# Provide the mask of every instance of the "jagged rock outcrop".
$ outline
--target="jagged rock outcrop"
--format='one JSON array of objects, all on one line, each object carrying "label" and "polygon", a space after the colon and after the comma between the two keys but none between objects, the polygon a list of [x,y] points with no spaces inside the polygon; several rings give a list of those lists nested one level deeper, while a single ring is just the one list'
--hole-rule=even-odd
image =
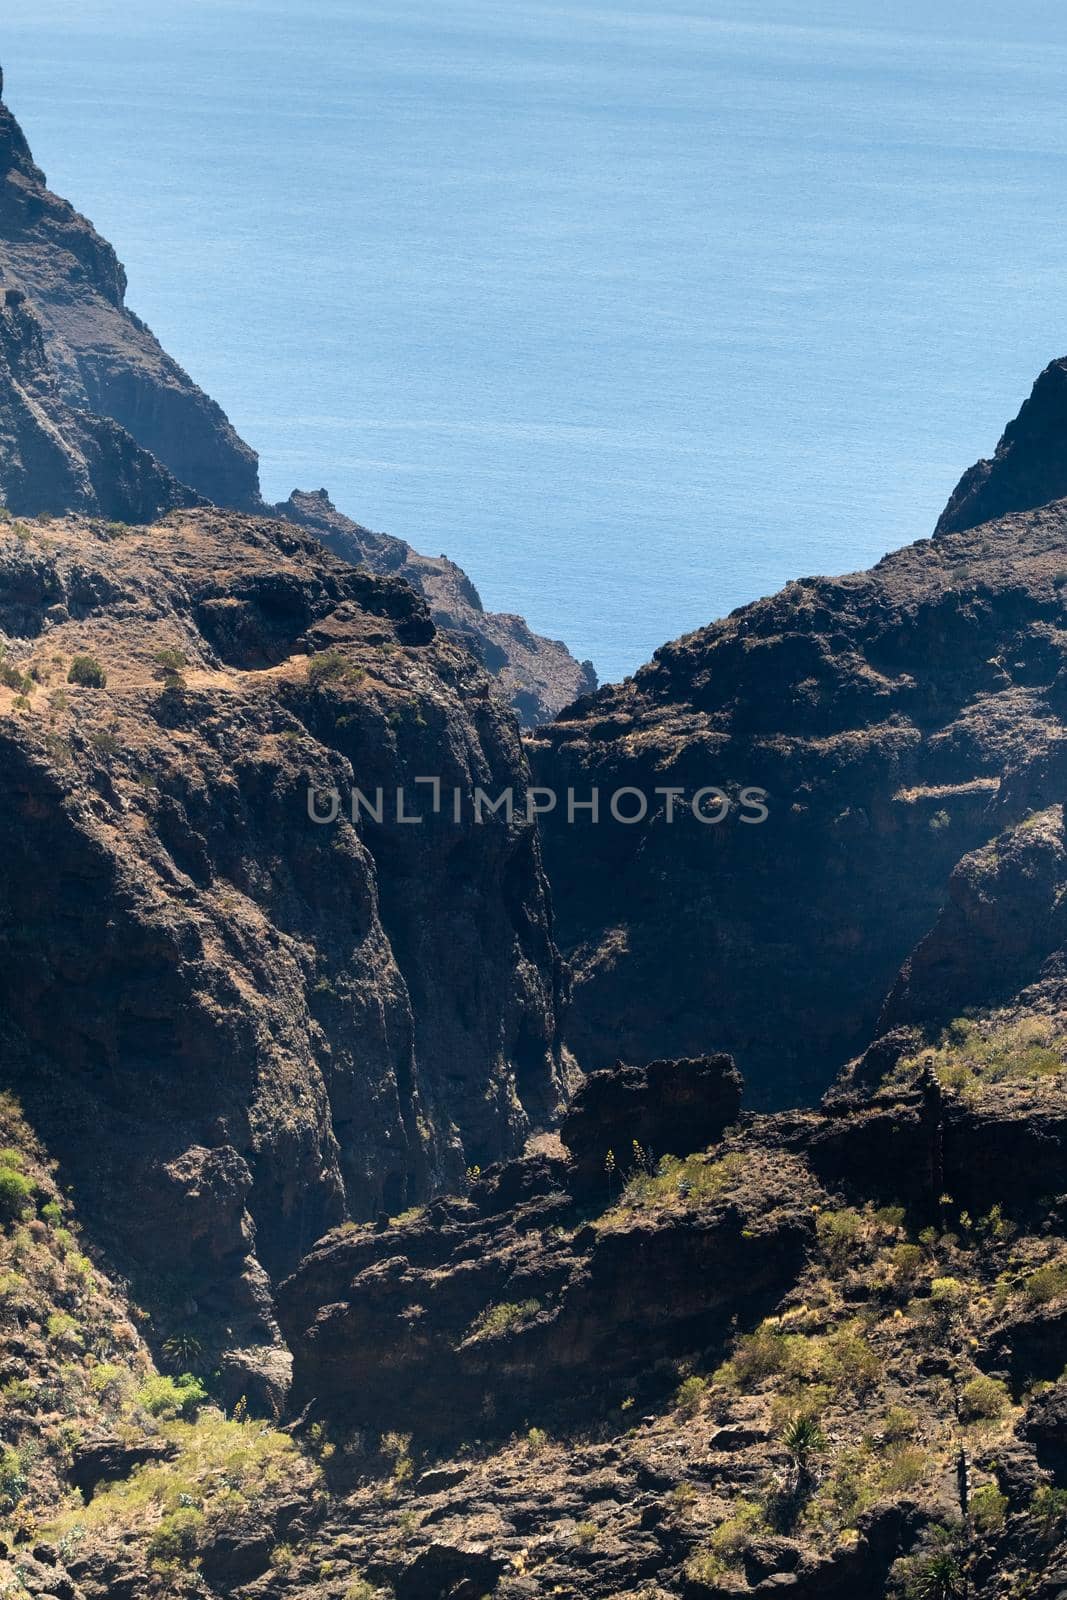
[{"label": "jagged rock outcrop", "polygon": [[[936,921],[955,863],[999,834],[1007,819],[995,797],[1010,778],[1012,816],[1020,822],[1032,803],[1023,773],[1062,739],[1067,506],[1057,504],[907,547],[866,572],[837,579],[806,579],[664,648],[633,679],[578,702],[538,734],[532,751],[537,779],[560,798],[542,823],[561,943],[576,972],[568,1038],[587,1070],[613,1061],[722,1048],[734,1054],[757,1103],[809,1100],[826,1087],[838,1067],[868,1043],[902,962]],[[702,785],[719,785],[733,796],[731,810],[717,826],[697,820],[683,798],[668,823],[669,785],[691,797]],[[619,823],[607,811],[608,796],[622,786],[637,787],[650,803],[644,823]],[[753,784],[767,791],[767,820],[746,825],[738,791]],[[567,821],[566,791],[585,801],[595,785],[603,798],[597,824],[583,810]]]},{"label": "jagged rock outcrop", "polygon": [[982,459],[965,472],[941,516],[936,529],[936,535],[968,529],[1014,512],[1028,510],[1067,497],[1067,358],[1059,358],[1042,372],[1016,418],[1006,427],[992,459]]},{"label": "jagged rock outcrop", "polygon": [[295,1355],[294,1402],[358,1428],[411,1429],[427,1440],[467,1437],[472,1421],[496,1434],[550,1415],[563,1419],[611,1408],[613,1398],[663,1383],[671,1361],[723,1342],[734,1317],[764,1315],[797,1271],[812,1225],[791,1156],[778,1150],[773,1161],[760,1159],[717,1205],[705,1200],[695,1178],[693,1206],[650,1208],[632,1228],[626,1211],[611,1212],[635,1157],[626,1151],[614,1172],[601,1171],[592,1209],[607,1216],[602,1226],[589,1226],[591,1179],[581,1166],[539,1156],[476,1180],[464,1198],[436,1200],[420,1220],[397,1230],[332,1233],[312,1251],[278,1292],[279,1317]]},{"label": "jagged rock outcrop", "polygon": [[585,1075],[571,1099],[560,1127],[560,1137],[571,1158],[575,1179],[602,1186],[609,1154],[613,1162],[629,1163],[635,1142],[650,1160],[667,1153],[683,1155],[716,1142],[739,1115],[743,1084],[731,1056],[721,1055],[692,1060],[656,1061],[644,1067],[622,1066]]},{"label": "jagged rock outcrop", "polygon": [[[0,103],[0,303],[7,299],[0,335],[0,502],[19,514],[89,512],[129,522],[147,522],[171,508],[206,500],[227,508],[268,513],[260,497],[257,455],[234,431],[220,407],[196,386],[125,303],[126,277],[114,251],[85,218],[49,190],[18,124],[7,107]],[[384,575],[402,576],[427,598],[436,621],[474,641],[501,694],[526,726],[547,720],[567,703],[597,686],[591,663],[577,663],[563,643],[535,635],[521,617],[486,613],[472,581],[449,559],[420,556],[403,541],[371,532],[337,512],[324,492],[294,495],[273,512],[308,527],[335,553]]]},{"label": "jagged rock outcrop", "polygon": [[[470,651],[436,627],[409,586],[341,562],[291,525],[196,509],[140,530],[71,519],[0,528],[0,626],[8,640],[0,698],[5,870],[0,888],[0,1011],[28,1042],[26,1067],[5,1061],[5,1075],[85,1198],[86,1215],[153,1304],[162,1257],[168,1281],[239,1348],[273,1339],[267,1274],[288,1271],[321,1233],[344,1217],[395,1213],[523,1145],[532,1122],[555,1116],[569,1071],[557,1040],[561,974],[552,939],[536,832],[521,813],[473,818],[472,789],[522,788],[526,770],[517,728]],[[347,802],[357,787],[372,800],[379,785],[389,801],[354,829]],[[333,826],[311,820],[309,788],[325,816],[331,790],[344,798]],[[433,775],[443,786],[439,813],[415,778]],[[397,822],[397,789],[423,823]]]},{"label": "jagged rock outcrop", "polygon": [[376,572],[402,577],[424,596],[436,622],[470,640],[523,725],[529,727],[545,722],[570,701],[597,689],[596,674],[591,662],[577,663],[565,644],[534,634],[521,616],[486,612],[471,578],[445,556],[433,558],[418,554],[404,541],[362,527],[336,510],[325,491],[295,492],[275,511],[311,529],[334,553],[347,560],[365,564]]}]

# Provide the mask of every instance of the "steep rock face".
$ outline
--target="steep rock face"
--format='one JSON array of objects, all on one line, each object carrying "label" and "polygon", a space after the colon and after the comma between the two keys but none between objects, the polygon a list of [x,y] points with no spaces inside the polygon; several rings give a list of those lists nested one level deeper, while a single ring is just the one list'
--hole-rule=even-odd
[{"label": "steep rock face", "polygon": [[366,529],[337,511],[324,489],[313,493],[294,491],[289,500],[275,508],[277,513],[310,528],[325,545],[344,559],[365,564],[374,571],[402,577],[424,596],[437,623],[472,641],[523,726],[532,727],[546,721],[574,699],[596,689],[596,674],[591,662],[578,663],[563,643],[534,634],[520,616],[486,612],[476,589],[467,575],[445,556],[433,558],[418,554],[404,541]]},{"label": "steep rock face", "polygon": [[1027,1011],[1057,1014],[1067,996],[1067,851],[1065,847],[1062,802],[1033,813],[1022,822],[997,834],[989,843],[960,861],[949,880],[947,900],[934,926],[909,957],[886,1002],[878,1026],[879,1034],[908,1025],[931,1031],[967,1011],[1022,1005]]},{"label": "steep rock face", "polygon": [[150,331],[124,306],[126,276],[110,245],[66,202],[47,189],[45,177],[33,161],[25,137],[6,105],[0,105],[0,283],[25,291],[45,331],[48,353],[66,403],[116,422],[184,484],[216,503],[251,508],[259,503],[256,455],[236,434],[221,411],[162,349]]},{"label": "steep rock face", "polygon": [[937,524],[936,534],[964,530],[1016,511],[1028,510],[1067,497],[1067,358],[1059,358],[1042,372],[1016,418],[1006,427],[992,459],[981,459],[962,476]]},{"label": "steep rock face", "polygon": [[56,514],[72,509],[126,521],[149,520],[173,508],[194,504],[198,497],[178,481],[114,421],[68,405],[61,396],[50,366],[41,325],[19,289],[6,288],[0,298],[0,499],[9,510],[21,515]]},{"label": "steep rock face", "polygon": [[[560,980],[534,831],[519,813],[473,821],[470,794],[525,782],[519,734],[470,652],[437,630],[412,589],[339,562],[289,525],[194,509],[147,529],[121,530],[71,518],[0,534],[0,624],[8,641],[0,713],[4,797],[0,1009],[30,1040],[38,1065],[17,1081],[29,1112],[85,1196],[90,1216],[151,1298],[161,1251],[181,1292],[253,1345],[271,1334],[264,1270],[284,1272],[331,1223],[406,1206],[459,1179],[466,1167],[520,1149],[534,1120],[555,1114],[567,1075],[556,1034]],[[379,784],[389,798],[380,823],[346,821],[347,799],[357,785],[372,799]],[[65,681],[79,655],[106,671],[106,688]],[[309,787],[328,816],[330,790],[344,799],[335,825],[310,820]],[[415,776],[438,776],[445,800],[437,816]],[[426,821],[397,823],[396,790]]]},{"label": "steep rock face", "polygon": [[[561,944],[576,968],[568,1036],[586,1069],[663,1053],[696,1054],[719,1047],[735,1054],[757,1104],[810,1098],[826,1087],[836,1068],[867,1043],[903,960],[936,920],[955,863],[999,832],[1007,819],[995,800],[1005,775],[1013,773],[1010,804],[1019,821],[1030,805],[1025,768],[1062,737],[1067,508],[1059,504],[900,550],[866,574],[803,581],[664,648],[633,679],[577,703],[538,736],[532,751],[537,779],[558,796],[543,829]],[[720,785],[732,798],[731,810],[717,826],[695,820],[687,801],[702,785]],[[608,814],[608,796],[627,785],[650,801],[646,821],[622,825]],[[748,784],[767,790],[767,820],[747,824],[739,792]],[[566,796],[587,800],[594,785],[602,792],[600,822],[581,810],[568,822]],[[684,792],[668,824],[669,798],[654,792],[672,785]]]}]

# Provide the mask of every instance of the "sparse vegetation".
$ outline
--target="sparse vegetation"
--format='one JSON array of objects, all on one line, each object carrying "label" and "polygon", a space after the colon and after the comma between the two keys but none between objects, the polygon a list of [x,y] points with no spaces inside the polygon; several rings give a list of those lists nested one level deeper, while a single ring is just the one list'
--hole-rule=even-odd
[{"label": "sparse vegetation", "polygon": [[960,1418],[963,1422],[998,1419],[1010,1406],[1010,1396],[1006,1387],[1002,1382],[986,1375],[977,1375],[966,1383],[961,1390],[959,1406]]},{"label": "sparse vegetation", "polygon": [[339,649],[328,649],[310,656],[308,663],[307,674],[309,683],[316,688],[328,684],[356,684],[363,681],[366,676],[365,669],[353,662]]},{"label": "sparse vegetation", "polygon": [[532,1298],[520,1303],[507,1302],[486,1308],[476,1319],[469,1330],[467,1338],[474,1340],[496,1337],[522,1325],[536,1317],[542,1308],[540,1301]]},{"label": "sparse vegetation", "polygon": [[785,1332],[772,1319],[739,1340],[732,1357],[717,1370],[712,1381],[725,1387],[748,1391],[771,1377],[784,1380],[787,1386],[798,1388],[809,1383],[827,1384],[855,1394],[864,1394],[876,1385],[882,1373],[881,1362],[857,1323],[844,1324],[825,1336]]},{"label": "sparse vegetation", "polygon": [[94,689],[103,689],[107,682],[107,675],[101,663],[93,656],[86,654],[80,654],[74,656],[69,668],[67,680],[71,684]]},{"label": "sparse vegetation", "polygon": [[761,1530],[766,1531],[763,1507],[757,1501],[742,1499],[737,1502],[732,1515],[716,1527],[706,1545],[686,1563],[686,1574],[692,1581],[713,1586],[731,1571],[739,1568],[744,1549]]},{"label": "sparse vegetation", "polygon": [[[673,1207],[697,1208],[726,1192],[739,1176],[744,1159],[734,1152],[716,1160],[707,1154],[696,1154],[682,1160],[672,1155],[665,1156],[655,1163],[636,1140],[632,1147],[630,1168],[618,1202],[599,1219],[600,1225],[615,1224],[635,1211]],[[616,1170],[616,1156],[609,1151],[608,1177],[611,1182]]]},{"label": "sparse vegetation", "polygon": [[1008,1024],[984,1023],[971,1018],[957,1018],[942,1032],[937,1044],[901,1061],[890,1075],[889,1082],[909,1083],[926,1067],[934,1071],[942,1085],[970,1095],[983,1084],[1040,1079],[1061,1073],[1067,1061],[1067,1037],[1051,1018],[1030,1016]]}]

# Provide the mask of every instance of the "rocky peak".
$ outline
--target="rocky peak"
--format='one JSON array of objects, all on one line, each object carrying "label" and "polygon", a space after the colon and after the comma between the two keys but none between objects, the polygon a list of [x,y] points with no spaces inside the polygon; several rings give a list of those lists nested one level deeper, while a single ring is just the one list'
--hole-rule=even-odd
[{"label": "rocky peak", "polygon": [[1015,419],[1006,426],[992,459],[982,459],[964,473],[937,524],[936,535],[962,531],[1013,512],[1024,511],[1067,497],[1067,357],[1052,362],[1039,376]]}]

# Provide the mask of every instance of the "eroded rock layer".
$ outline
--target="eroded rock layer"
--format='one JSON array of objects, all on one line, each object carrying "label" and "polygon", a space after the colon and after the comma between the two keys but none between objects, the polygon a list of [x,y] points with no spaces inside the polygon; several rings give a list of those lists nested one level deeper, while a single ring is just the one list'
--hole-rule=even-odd
[{"label": "eroded rock layer", "polygon": [[[525,764],[516,728],[471,652],[437,629],[412,589],[340,562],[290,525],[207,511],[180,512],[146,530],[75,520],[0,525],[0,624],[7,639],[0,710],[4,802],[0,1010],[33,1046],[35,1068],[12,1081],[121,1259],[151,1275],[162,1251],[181,1290],[221,1317],[265,1322],[263,1265],[277,1274],[342,1216],[396,1212],[524,1144],[532,1120],[550,1120],[563,1097],[565,1069],[557,1038],[560,981],[535,833],[520,813],[473,819],[471,790],[524,785]],[[387,794],[380,823],[350,824],[349,796]],[[308,789],[343,798],[336,824],[311,821]],[[449,801],[436,816],[415,776],[437,776]],[[422,824],[397,823],[396,790],[428,814]]]}]

